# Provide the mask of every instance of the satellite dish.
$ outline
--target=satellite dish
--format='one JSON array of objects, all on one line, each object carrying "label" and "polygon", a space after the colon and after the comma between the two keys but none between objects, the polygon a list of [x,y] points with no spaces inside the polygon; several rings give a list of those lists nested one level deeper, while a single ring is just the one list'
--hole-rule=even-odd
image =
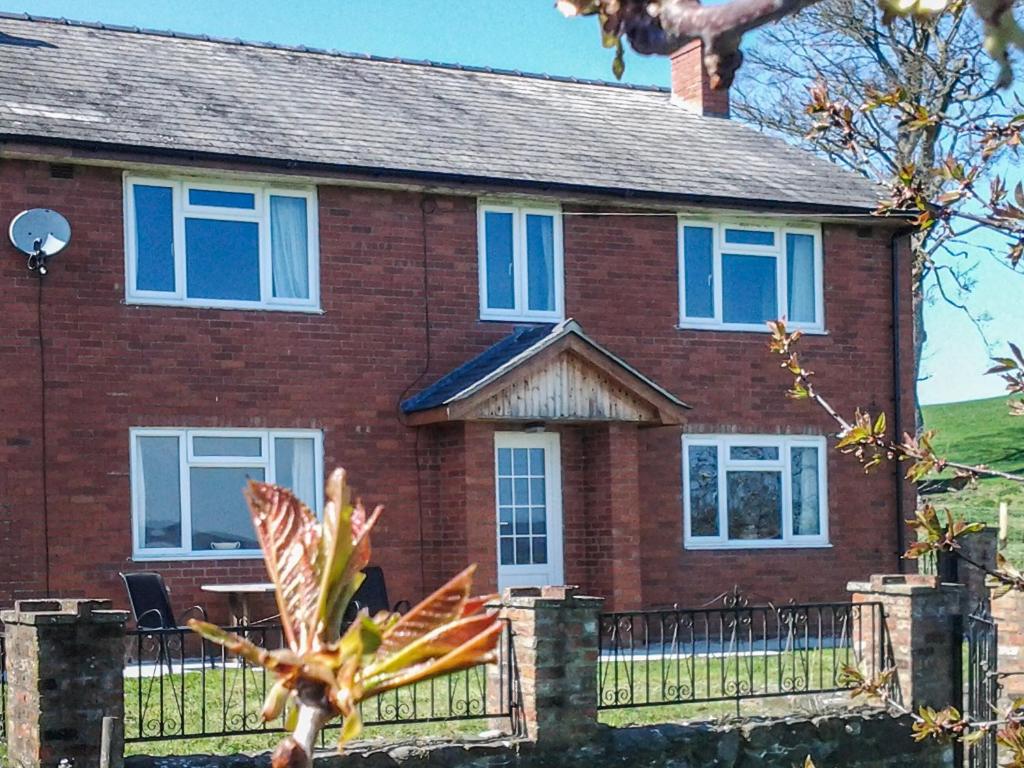
[{"label": "satellite dish", "polygon": [[48,259],[58,254],[69,244],[71,237],[71,228],[67,219],[58,212],[48,209],[37,208],[26,210],[14,217],[10,225],[9,233],[12,244],[29,257],[28,266],[30,270],[38,270],[41,275],[45,275],[47,271],[45,264]]}]

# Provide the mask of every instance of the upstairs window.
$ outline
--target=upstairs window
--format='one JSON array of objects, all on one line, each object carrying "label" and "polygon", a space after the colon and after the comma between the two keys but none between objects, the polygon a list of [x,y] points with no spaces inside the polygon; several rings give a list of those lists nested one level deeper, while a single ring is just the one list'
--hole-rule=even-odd
[{"label": "upstairs window", "polygon": [[135,559],[171,559],[261,557],[259,545],[242,492],[249,479],[274,483],[291,489],[311,510],[319,511],[322,496],[323,458],[321,432],[312,430],[232,430],[139,428],[131,430],[131,477]]},{"label": "upstairs window", "polygon": [[546,321],[562,319],[564,314],[562,232],[560,211],[556,209],[492,204],[486,204],[479,207],[479,263],[481,320]]},{"label": "upstairs window", "polygon": [[680,298],[680,326],[690,328],[714,327],[727,329],[767,331],[766,321],[785,317],[789,327],[807,330],[823,330],[822,261],[820,228],[801,226],[754,226],[683,219],[680,223],[679,242]]},{"label": "upstairs window", "polygon": [[317,210],[315,190],[134,177],[126,177],[125,211],[127,266],[127,300],[132,303],[173,304],[216,307],[291,310],[315,310],[319,306]]},{"label": "upstairs window", "polygon": [[688,435],[683,438],[683,481],[685,546],[689,549],[822,546],[828,543],[825,439],[818,437],[777,437],[746,435]]}]

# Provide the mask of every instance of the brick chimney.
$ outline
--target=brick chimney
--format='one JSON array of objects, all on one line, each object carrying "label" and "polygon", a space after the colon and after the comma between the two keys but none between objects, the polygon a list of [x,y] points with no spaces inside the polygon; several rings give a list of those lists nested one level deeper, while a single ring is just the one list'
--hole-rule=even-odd
[{"label": "brick chimney", "polygon": [[673,101],[701,115],[729,118],[729,99],[728,90],[711,90],[709,76],[703,61],[703,43],[699,39],[690,42],[671,55],[671,89]]}]

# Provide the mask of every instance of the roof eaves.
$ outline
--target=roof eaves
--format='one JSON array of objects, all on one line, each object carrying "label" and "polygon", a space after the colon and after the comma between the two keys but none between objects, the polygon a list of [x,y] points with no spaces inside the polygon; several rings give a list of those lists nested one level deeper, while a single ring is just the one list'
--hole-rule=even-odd
[{"label": "roof eaves", "polygon": [[878,209],[875,204],[853,205],[825,204],[814,202],[665,192],[632,188],[619,188],[557,181],[476,175],[448,172],[416,170],[379,166],[365,166],[293,159],[261,155],[246,155],[190,149],[120,143],[15,133],[0,133],[0,142],[21,142],[46,146],[58,146],[135,155],[146,154],[157,157],[250,164],[265,167],[362,175],[380,179],[422,181],[485,185],[511,189],[519,188],[539,191],[588,193],[596,195],[627,198],[631,200],[733,208],[754,211],[758,210],[828,215],[871,215]]}]

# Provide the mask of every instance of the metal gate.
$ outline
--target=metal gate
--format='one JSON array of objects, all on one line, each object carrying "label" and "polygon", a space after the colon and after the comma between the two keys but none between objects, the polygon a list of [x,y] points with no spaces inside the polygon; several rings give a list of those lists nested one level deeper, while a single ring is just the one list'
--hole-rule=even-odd
[{"label": "metal gate", "polygon": [[[967,647],[967,676],[964,708],[968,717],[973,721],[991,721],[997,711],[1000,688],[998,673],[998,637],[997,626],[985,605],[981,605],[968,617],[965,632]],[[969,768],[998,768],[996,733],[990,729],[983,738],[965,750],[965,765]]]}]

